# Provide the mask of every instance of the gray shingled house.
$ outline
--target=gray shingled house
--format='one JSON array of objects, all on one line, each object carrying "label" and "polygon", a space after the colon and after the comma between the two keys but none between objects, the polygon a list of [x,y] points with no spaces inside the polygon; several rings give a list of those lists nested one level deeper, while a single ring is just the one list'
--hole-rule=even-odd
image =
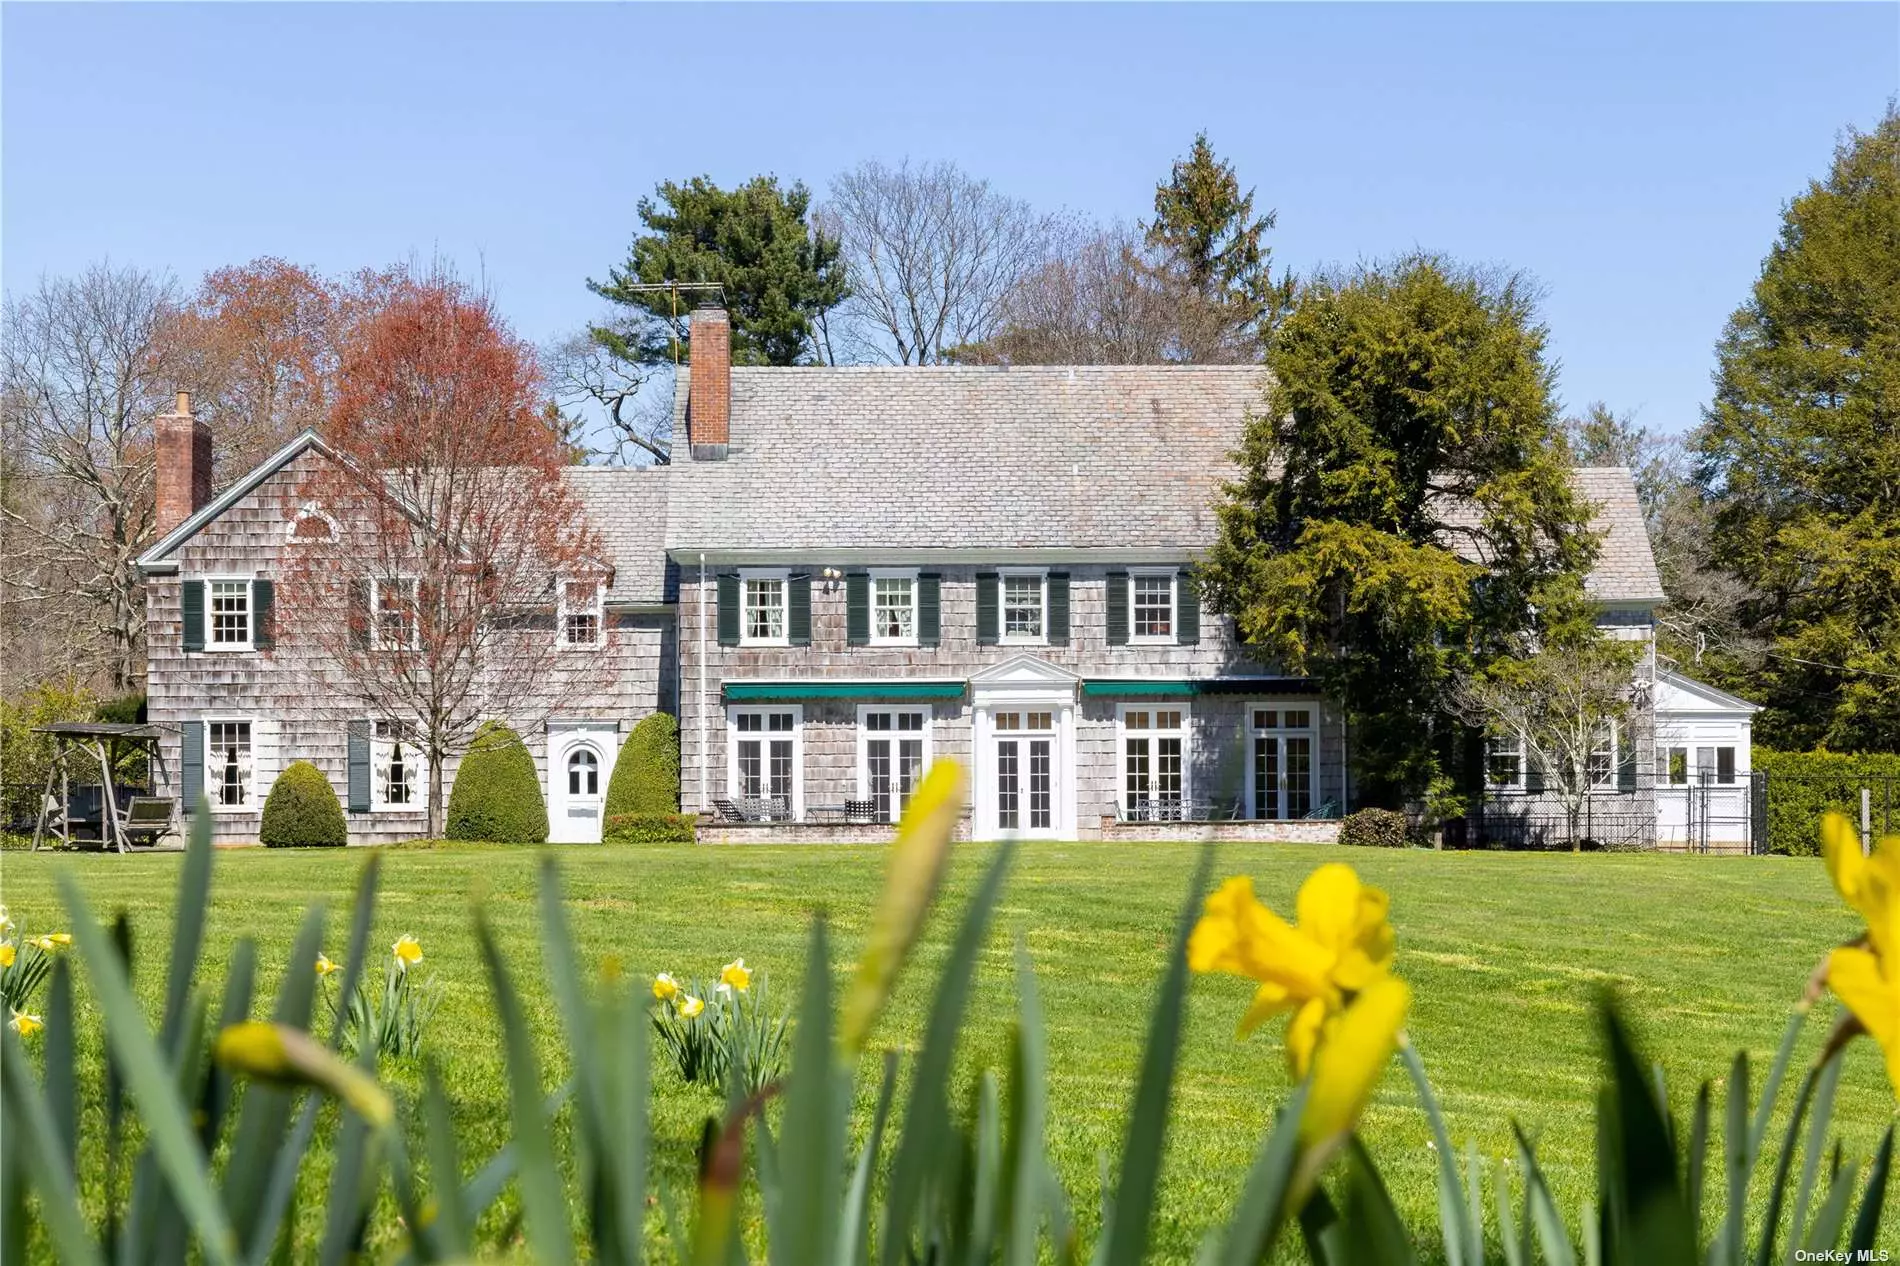
[{"label": "gray shingled house", "polygon": [[[664,470],[576,469],[571,477],[612,558],[597,654],[612,657],[615,688],[549,719],[528,738],[546,779],[554,839],[598,838],[601,790],[626,731],[654,709],[680,716],[683,809],[705,815],[709,840],[882,837],[931,760],[954,756],[972,769],[971,836],[1329,839],[1353,797],[1347,759],[1351,736],[1311,681],[1279,672],[1236,642],[1230,622],[1201,611],[1188,570],[1215,535],[1214,499],[1262,383],[1250,366],[732,368],[725,313],[693,313],[693,358],[676,391],[676,462]],[[382,840],[420,829],[415,806],[378,801],[390,752],[371,733],[305,718],[275,682],[295,668],[291,634],[219,653],[181,622],[181,591],[205,583],[267,612],[271,568],[286,531],[272,487],[322,450],[307,436],[212,500],[198,494],[141,561],[150,581],[150,717],[183,736],[173,744],[184,787],[210,789],[220,836],[251,834],[272,777],[292,757],[315,759],[347,801],[354,840]],[[1576,473],[1607,536],[1590,588],[1617,635],[1647,639],[1660,590],[1629,472],[1587,468]],[[1643,712],[1612,741],[1611,768],[1653,763],[1653,719]],[[183,438],[162,451],[161,485],[209,490],[177,457],[197,450]],[[1623,779],[1607,779],[1605,796],[1635,795]]]}]

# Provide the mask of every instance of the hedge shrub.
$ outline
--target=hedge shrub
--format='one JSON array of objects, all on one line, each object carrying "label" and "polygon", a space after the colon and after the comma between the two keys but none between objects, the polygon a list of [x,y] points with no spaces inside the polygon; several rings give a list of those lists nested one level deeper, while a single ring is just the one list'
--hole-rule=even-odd
[{"label": "hedge shrub", "polygon": [[675,813],[627,813],[607,816],[603,836],[605,842],[625,844],[692,843],[696,841],[696,819],[690,815]]},{"label": "hedge shrub", "polygon": [[449,839],[511,843],[542,843],[548,838],[547,810],[534,760],[519,736],[506,725],[492,721],[483,724],[460,762],[450,795],[446,824]]},{"label": "hedge shrub", "polygon": [[1387,809],[1367,808],[1346,815],[1341,822],[1338,839],[1340,844],[1363,847],[1402,848],[1410,843],[1407,818],[1403,813]]},{"label": "hedge shrub", "polygon": [[1777,752],[1756,748],[1752,755],[1754,770],[1765,775],[1767,807],[1767,847],[1770,852],[1807,857],[1817,854],[1821,816],[1830,811],[1841,812],[1858,826],[1860,788],[1867,787],[1872,791],[1872,824],[1876,835],[1900,832],[1900,754],[1848,754],[1825,752]]},{"label": "hedge shrub", "polygon": [[259,841],[267,847],[292,847],[343,846],[347,844],[348,832],[341,805],[327,777],[310,762],[300,760],[290,764],[277,776],[263,808],[259,832]]},{"label": "hedge shrub", "polygon": [[677,718],[669,714],[657,712],[645,717],[634,727],[616,760],[607,791],[605,810],[607,816],[677,814],[679,807],[680,781],[680,756]]}]

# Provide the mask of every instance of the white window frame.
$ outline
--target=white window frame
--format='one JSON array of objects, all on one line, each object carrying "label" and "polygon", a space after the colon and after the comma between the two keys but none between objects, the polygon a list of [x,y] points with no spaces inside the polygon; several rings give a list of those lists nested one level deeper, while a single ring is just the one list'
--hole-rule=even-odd
[{"label": "white window frame", "polygon": [[1620,779],[1621,727],[1616,721],[1609,721],[1605,723],[1608,732],[1608,761],[1606,777],[1600,781],[1590,772],[1590,765],[1598,750],[1598,745],[1593,743],[1586,755],[1585,773],[1587,793],[1593,795],[1615,795],[1621,793]]},{"label": "white window frame", "polygon": [[[1012,645],[1049,645],[1049,597],[1048,568],[1001,568],[998,573],[997,610],[999,644]],[[1039,633],[1035,635],[1011,634],[1008,630],[1008,608],[1007,596],[1008,582],[1012,579],[1019,580],[1032,579],[1039,583]]]},{"label": "white window frame", "polygon": [[[1488,733],[1485,738],[1484,761],[1484,786],[1487,792],[1521,792],[1527,790],[1528,751],[1521,732],[1507,736]],[[1492,776],[1490,762],[1494,754],[1507,754],[1504,748],[1508,743],[1508,754],[1515,754],[1517,758],[1516,774],[1510,781],[1497,781]]]},{"label": "white window frame", "polygon": [[[209,652],[222,653],[246,653],[254,650],[257,627],[256,577],[245,575],[209,575],[202,578],[204,586],[204,649]],[[246,637],[241,641],[216,641],[215,586],[221,584],[240,584],[244,585]]]},{"label": "white window frame", "polygon": [[[934,709],[928,704],[859,704],[857,711],[857,798],[864,801],[872,798],[868,761],[870,744],[875,734],[868,727],[868,715],[879,713],[920,715],[922,719],[921,731],[905,731],[894,728],[888,731],[877,731],[874,737],[887,737],[895,743],[901,736],[916,734],[922,741],[922,761],[919,778],[928,771],[933,759]],[[901,817],[901,805],[893,806]],[[899,796],[894,786],[893,793],[894,801]],[[897,753],[893,749],[893,761]]]},{"label": "white window frame", "polygon": [[[1253,817],[1258,799],[1256,781],[1255,740],[1260,736],[1295,737],[1304,736],[1311,740],[1307,787],[1309,814],[1325,804],[1320,793],[1324,715],[1317,700],[1272,698],[1248,701],[1243,719],[1244,751],[1243,809],[1246,820],[1275,821],[1302,821],[1306,817],[1293,818],[1285,814],[1287,792],[1290,788],[1282,759],[1279,786],[1282,814],[1277,818],[1257,819]],[[1255,719],[1258,711],[1273,711],[1280,722],[1288,711],[1305,711],[1309,716],[1304,728],[1278,724],[1270,728],[1256,726]]]},{"label": "white window frame", "polygon": [[[792,714],[790,737],[792,744],[792,820],[803,821],[805,779],[804,756],[804,710],[802,704],[748,704],[727,706],[727,798],[736,800],[739,796],[738,747],[741,737],[737,719],[743,715]],[[769,742],[775,732],[765,729],[756,736],[763,742]],[[762,758],[769,761],[769,749],[762,750]]]},{"label": "white window frame", "polygon": [[[777,568],[763,569],[754,568],[739,570],[740,646],[760,646],[781,647],[790,646],[789,625],[789,568]],[[781,623],[781,634],[776,637],[754,637],[750,631],[750,582],[775,581],[779,584]]]},{"label": "white window frame", "polygon": [[[258,744],[260,725],[255,717],[242,714],[203,715],[203,766],[201,770],[201,790],[214,815],[240,815],[261,813],[262,806],[259,794],[259,767]],[[217,786],[220,794],[213,794],[212,729],[213,725],[237,725],[247,725],[249,741],[249,769],[246,781],[244,803],[237,805],[224,804],[221,799],[222,777],[222,762],[218,764]]]},{"label": "white window frame", "polygon": [[[384,726],[398,726],[405,730],[412,728],[405,724],[390,721],[386,718],[367,718],[369,733],[371,808],[372,813],[426,813],[426,765],[413,738],[378,737],[378,728]],[[386,800],[387,779],[380,775],[392,754],[393,745],[400,741],[409,757],[411,798],[406,804]]]},{"label": "white window frame", "polygon": [[[413,651],[420,649],[420,576],[396,575],[387,577],[368,576],[368,617],[371,648],[378,649]],[[381,599],[383,588],[386,584],[406,585],[410,587],[412,600],[407,639],[399,644],[384,641]]]},{"label": "white window frame", "polygon": [[[593,582],[593,598],[588,610],[577,610],[569,605],[568,594],[571,585],[585,585],[587,580],[557,577],[556,647],[565,651],[582,651],[597,650],[605,644],[605,583],[598,580]],[[573,641],[568,636],[568,618],[571,614],[591,614],[595,620],[595,637],[590,641]]]},{"label": "white window frame", "polygon": [[[285,527],[285,537],[288,544],[294,546],[334,542],[340,533],[340,529],[336,521],[330,514],[314,504],[305,504],[286,520]],[[329,538],[300,538],[297,528],[307,519],[319,519],[328,526],[330,533]]]},{"label": "white window frame", "polygon": [[[1178,635],[1180,572],[1174,568],[1143,568],[1131,570],[1128,575],[1128,628],[1130,644],[1165,645],[1176,644]],[[1168,580],[1168,631],[1164,634],[1142,634],[1137,631],[1139,625],[1136,593],[1138,580],[1164,578]]]},{"label": "white window frame", "polygon": [[[1116,799],[1121,818],[1126,822],[1130,811],[1127,786],[1128,743],[1131,737],[1152,740],[1158,737],[1180,736],[1181,740],[1181,800],[1184,816],[1192,802],[1193,728],[1191,710],[1185,701],[1168,700],[1164,702],[1125,702],[1118,705],[1116,723],[1116,758],[1115,777]],[[1178,729],[1145,728],[1131,731],[1127,718],[1132,713],[1157,714],[1161,712],[1178,712],[1181,718]],[[1154,774],[1154,762],[1157,754],[1151,744],[1149,752],[1151,782]]]},{"label": "white window frame", "polygon": [[[920,581],[918,569],[892,568],[873,568],[868,570],[867,593],[870,627],[869,645],[914,647],[919,644],[918,634],[920,617],[919,602]],[[910,622],[912,633],[908,636],[891,637],[880,634],[878,615],[878,584],[880,580],[904,580],[910,585]]]}]

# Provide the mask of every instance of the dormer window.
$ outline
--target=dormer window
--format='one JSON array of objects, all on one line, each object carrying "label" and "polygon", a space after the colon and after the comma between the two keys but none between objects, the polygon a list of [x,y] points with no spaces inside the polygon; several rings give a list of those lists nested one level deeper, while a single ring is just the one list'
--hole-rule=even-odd
[{"label": "dormer window", "polygon": [[597,581],[561,581],[558,620],[560,632],[560,645],[565,648],[591,648],[601,645],[604,623],[604,586]]}]

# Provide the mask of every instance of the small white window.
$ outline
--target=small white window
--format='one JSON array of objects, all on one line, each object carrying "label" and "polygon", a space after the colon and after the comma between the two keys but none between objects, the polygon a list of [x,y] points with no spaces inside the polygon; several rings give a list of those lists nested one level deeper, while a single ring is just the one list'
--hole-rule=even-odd
[{"label": "small white window", "polygon": [[215,811],[242,811],[255,807],[252,725],[249,721],[223,720],[207,722],[204,774],[204,791]]},{"label": "small white window", "polygon": [[1151,642],[1171,641],[1174,636],[1174,620],[1176,575],[1172,572],[1162,573],[1136,573],[1130,576],[1131,596],[1132,640]]},{"label": "small white window", "polygon": [[590,797],[599,795],[599,759],[592,750],[582,747],[573,751],[567,760],[568,796],[573,797]]},{"label": "small white window", "polygon": [[249,649],[252,644],[252,583],[249,579],[237,580],[210,580],[206,586],[209,609],[209,642],[212,647],[226,649]]},{"label": "small white window", "polygon": [[1001,590],[1002,642],[1041,644],[1046,640],[1046,574],[1041,572],[1002,574],[1000,581]]},{"label": "small white window", "polygon": [[915,572],[887,573],[873,572],[870,577],[871,597],[871,644],[912,645],[916,643],[917,617],[917,585]]},{"label": "small white window", "polygon": [[1593,789],[1613,789],[1616,783],[1617,751],[1617,734],[1615,725],[1606,723],[1588,754],[1586,772],[1586,784]]},{"label": "small white window", "polygon": [[1190,816],[1188,793],[1188,742],[1187,713],[1179,707],[1152,707],[1145,705],[1124,705],[1120,708],[1122,737],[1121,747],[1122,767],[1121,803],[1124,819],[1134,821],[1180,821]]},{"label": "small white window", "polygon": [[373,808],[379,810],[413,810],[419,803],[420,753],[409,737],[408,727],[396,722],[379,720],[372,723],[371,753]]},{"label": "small white window", "polygon": [[742,575],[741,644],[785,645],[787,641],[786,604],[787,579],[783,573],[771,575]]},{"label": "small white window", "polygon": [[595,580],[582,581],[563,581],[560,587],[561,599],[558,617],[561,646],[567,648],[591,648],[601,645],[604,622],[604,586]]},{"label": "small white window", "polygon": [[1521,735],[1514,734],[1507,736],[1492,735],[1486,739],[1486,780],[1489,787],[1501,789],[1521,789],[1525,784],[1525,760]]},{"label": "small white window", "polygon": [[420,643],[419,624],[419,581],[414,577],[376,578],[371,582],[370,605],[373,644],[384,649],[417,649]]}]

